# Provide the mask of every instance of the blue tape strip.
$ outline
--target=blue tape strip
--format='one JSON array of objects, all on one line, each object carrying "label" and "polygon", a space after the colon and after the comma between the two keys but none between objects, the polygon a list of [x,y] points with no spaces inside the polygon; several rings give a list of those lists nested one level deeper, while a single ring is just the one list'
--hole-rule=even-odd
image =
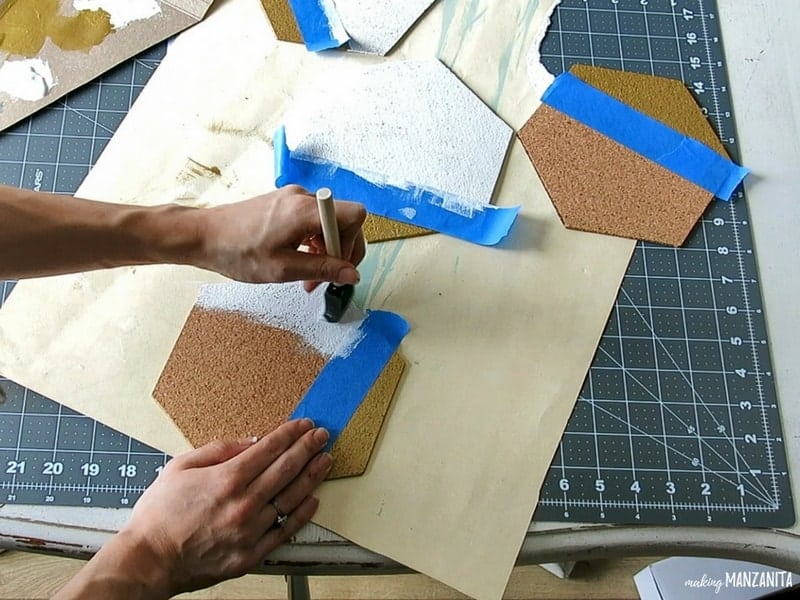
[{"label": "blue tape strip", "polygon": [[285,129],[280,127],[274,137],[276,185],[298,184],[312,191],[326,186],[332,189],[336,197],[356,200],[362,203],[369,212],[395,220],[431,229],[458,238],[482,245],[496,245],[508,234],[520,210],[520,206],[507,208],[488,205],[472,210],[470,214],[462,214],[443,208],[444,199],[431,191],[419,188],[404,189],[374,184],[345,169],[328,163],[314,162],[292,155],[286,143]]},{"label": "blue tape strip", "polygon": [[409,324],[399,315],[385,311],[370,311],[359,329],[364,336],[346,357],[335,357],[328,362],[291,415],[290,419],[307,417],[313,420],[317,426],[325,427],[330,433],[328,448],[332,446],[364,399],[409,330]]},{"label": "blue tape strip", "polygon": [[341,47],[346,40],[337,40],[330,22],[319,0],[288,0],[292,9],[305,45],[309,50],[316,52]]},{"label": "blue tape strip", "polygon": [[542,97],[543,102],[701,187],[723,200],[728,200],[750,170],[735,164],[707,146],[630,107],[567,72],[558,76]]}]

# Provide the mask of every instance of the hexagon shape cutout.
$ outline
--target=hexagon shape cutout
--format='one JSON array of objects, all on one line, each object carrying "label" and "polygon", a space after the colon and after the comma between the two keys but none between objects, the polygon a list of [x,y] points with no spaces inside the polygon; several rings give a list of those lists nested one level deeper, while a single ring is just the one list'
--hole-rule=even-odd
[{"label": "hexagon shape cutout", "polygon": [[[543,103],[519,132],[519,136],[541,179],[563,223],[569,228],[655,242],[675,246],[682,245],[714,196],[710,192],[557,110]],[[699,141],[726,158],[725,150],[691,94],[680,81],[577,64],[570,72],[585,82],[684,135]]]},{"label": "hexagon shape cutout", "polygon": [[[441,215],[454,213],[470,219],[474,213],[495,214],[504,210],[485,210],[491,203],[513,132],[502,120],[437,59],[414,61],[390,61],[366,68],[358,63],[344,67],[309,89],[304,99],[284,117],[286,148],[290,154],[320,167],[312,167],[320,175],[310,184],[299,169],[279,171],[279,182],[312,186],[324,179],[324,184],[337,191],[335,184],[324,178],[330,173],[345,169],[366,182],[355,199],[364,202],[369,210],[414,225],[436,229]],[[398,193],[386,194],[387,187]]]},{"label": "hexagon shape cutout", "polygon": [[[341,324],[327,324],[314,312],[322,307],[322,287],[309,297],[296,285],[255,285],[232,282],[204,286],[198,300],[188,317],[153,392],[155,398],[189,442],[196,447],[216,439],[241,439],[270,432],[288,419],[330,360],[337,356],[345,356],[358,342],[361,312],[351,305]],[[389,359],[330,449],[335,461],[328,479],[360,475],[365,471],[405,366],[403,358],[396,352]],[[344,385],[330,394],[331,408],[335,411],[349,390]]]}]

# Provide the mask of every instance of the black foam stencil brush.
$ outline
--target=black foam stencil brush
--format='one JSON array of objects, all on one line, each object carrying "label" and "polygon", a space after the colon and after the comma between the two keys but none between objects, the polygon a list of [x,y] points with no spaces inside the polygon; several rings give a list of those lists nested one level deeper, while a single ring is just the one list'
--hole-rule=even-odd
[{"label": "black foam stencil brush", "polygon": [[[328,188],[320,188],[316,193],[317,207],[318,207],[326,250],[329,255],[341,259],[341,248],[338,225],[336,218],[332,191]],[[324,317],[327,321],[335,323],[340,321],[346,310],[352,298],[354,291],[354,286],[349,284],[341,285],[330,283],[325,290],[324,299],[325,304]]]}]

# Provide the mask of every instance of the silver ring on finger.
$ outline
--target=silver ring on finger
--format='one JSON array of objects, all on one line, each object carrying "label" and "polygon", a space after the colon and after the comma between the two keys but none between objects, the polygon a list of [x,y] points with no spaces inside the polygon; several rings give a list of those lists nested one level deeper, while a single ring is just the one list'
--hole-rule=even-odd
[{"label": "silver ring on finger", "polygon": [[276,499],[273,498],[269,503],[275,511],[277,516],[276,515],[275,525],[282,528],[285,524],[289,517],[279,508]]}]

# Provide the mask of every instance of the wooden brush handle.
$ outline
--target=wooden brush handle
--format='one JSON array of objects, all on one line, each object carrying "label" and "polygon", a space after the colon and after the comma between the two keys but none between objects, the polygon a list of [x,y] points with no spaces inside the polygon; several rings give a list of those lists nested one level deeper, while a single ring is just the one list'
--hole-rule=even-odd
[{"label": "wooden brush handle", "polygon": [[338,226],[336,218],[334,201],[332,193],[330,189],[325,187],[318,190],[316,194],[317,205],[321,222],[327,254],[336,258],[341,258],[341,249]]}]

